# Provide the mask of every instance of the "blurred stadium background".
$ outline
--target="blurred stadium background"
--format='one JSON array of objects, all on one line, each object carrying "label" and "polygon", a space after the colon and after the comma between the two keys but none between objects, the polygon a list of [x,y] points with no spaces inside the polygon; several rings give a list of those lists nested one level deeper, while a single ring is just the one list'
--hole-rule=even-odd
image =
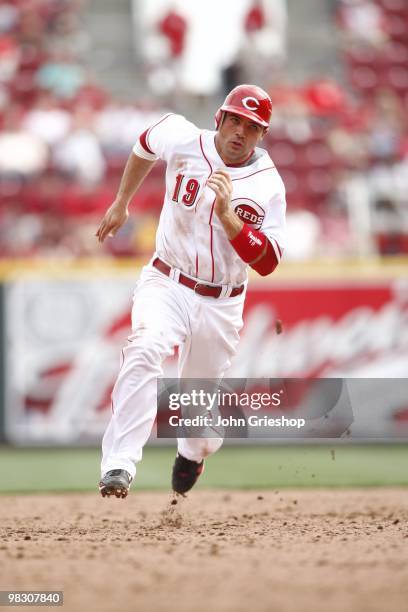
[{"label": "blurred stadium background", "polygon": [[[0,0],[0,186],[1,362],[2,396],[0,406],[1,465],[0,491],[91,488],[98,472],[98,449],[68,451],[66,447],[98,445],[110,413],[110,391],[118,368],[120,350],[129,330],[131,295],[141,265],[151,256],[163,192],[163,166],[158,163],[134,199],[130,221],[115,238],[99,246],[94,235],[100,218],[114,197],[126,159],[138,135],[155,119],[169,110],[183,113],[201,127],[213,129],[213,113],[227,92],[239,82],[255,82],[270,92],[274,106],[271,128],[264,142],[284,180],[287,190],[289,242],[281,268],[269,279],[251,278],[240,351],[229,375],[245,377],[370,377],[367,394],[354,408],[363,408],[371,423],[362,434],[357,424],[332,463],[328,447],[260,447],[246,453],[266,470],[255,483],[253,470],[241,472],[238,480],[227,479],[236,448],[225,449],[206,484],[214,486],[260,486],[352,484],[408,484],[406,444],[361,448],[351,444],[361,438],[405,441],[408,434],[407,390],[390,379],[408,380],[408,9],[407,0],[238,0],[234,2],[155,0]],[[147,450],[145,475],[141,469],[141,486],[168,486],[156,474],[171,461],[167,448]],[[55,469],[40,481],[32,475],[45,473],[41,466],[54,464]],[[284,333],[277,337],[273,327],[277,318],[283,321]],[[79,469],[75,457],[83,462],[80,482],[72,482]],[[170,360],[165,371],[172,376],[175,362]],[[276,465],[291,466],[279,472]]]}]

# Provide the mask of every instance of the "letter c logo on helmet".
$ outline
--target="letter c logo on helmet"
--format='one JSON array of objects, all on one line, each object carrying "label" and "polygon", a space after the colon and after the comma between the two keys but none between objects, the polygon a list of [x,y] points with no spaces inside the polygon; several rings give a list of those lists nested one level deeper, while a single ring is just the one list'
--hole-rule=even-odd
[{"label": "letter c logo on helmet", "polygon": [[224,102],[217,112],[215,117],[216,121],[216,128],[218,129],[221,119],[223,113],[231,113],[239,115],[251,120],[261,126],[266,130],[269,128],[269,124],[272,112],[272,102],[268,93],[259,87],[248,84],[244,84],[236,87],[227,95]]},{"label": "letter c logo on helmet", "polygon": [[259,107],[259,102],[256,98],[249,96],[244,98],[243,97],[242,102],[243,106],[249,110],[256,111]]}]

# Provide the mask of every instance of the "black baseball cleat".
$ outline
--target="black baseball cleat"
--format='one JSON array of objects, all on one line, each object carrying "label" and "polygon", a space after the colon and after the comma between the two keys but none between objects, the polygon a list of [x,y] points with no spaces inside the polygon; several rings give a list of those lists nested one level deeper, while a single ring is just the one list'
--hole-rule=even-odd
[{"label": "black baseball cleat", "polygon": [[172,487],[175,492],[183,495],[192,488],[204,470],[204,460],[199,463],[187,459],[178,453],[173,466],[172,477]]},{"label": "black baseball cleat", "polygon": [[130,485],[133,479],[127,471],[122,469],[115,469],[107,472],[103,477],[99,483],[99,490],[103,498],[104,497],[114,495],[118,498],[125,498],[128,494]]}]

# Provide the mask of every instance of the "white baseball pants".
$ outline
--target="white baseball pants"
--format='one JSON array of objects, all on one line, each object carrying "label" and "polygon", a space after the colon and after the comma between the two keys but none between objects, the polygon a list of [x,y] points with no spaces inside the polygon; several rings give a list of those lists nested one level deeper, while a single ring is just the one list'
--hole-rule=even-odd
[{"label": "white baseball pants", "polygon": [[[174,347],[179,346],[178,374],[184,378],[222,378],[229,366],[239,341],[239,332],[242,326],[242,315],[245,293],[232,298],[215,298],[201,296],[150,266],[144,268],[134,294],[132,313],[132,332],[123,351],[123,362],[112,393],[112,416],[103,438],[101,471],[103,475],[111,469],[126,469],[134,478],[136,471],[136,463],[142,459],[142,450],[150,435],[157,411],[157,378],[163,375],[162,363],[174,352]],[[199,462],[206,456],[218,450],[222,443],[222,438],[178,438],[178,450],[186,458]]]}]

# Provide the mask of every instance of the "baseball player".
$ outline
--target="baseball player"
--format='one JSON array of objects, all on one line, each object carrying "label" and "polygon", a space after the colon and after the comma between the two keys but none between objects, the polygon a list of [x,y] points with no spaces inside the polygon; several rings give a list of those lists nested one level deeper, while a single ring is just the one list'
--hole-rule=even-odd
[{"label": "baseball player", "polygon": [[[132,313],[132,331],[122,352],[123,360],[112,394],[112,416],[103,438],[100,490],[102,496],[126,497],[154,423],[157,407],[157,378],[162,375],[162,362],[179,347],[179,377],[221,379],[229,365],[238,345],[249,266],[263,276],[270,274],[279,263],[284,246],[285,192],[283,183],[268,153],[257,146],[267,131],[272,111],[271,99],[265,91],[253,85],[240,85],[231,91],[216,114],[216,131],[201,130],[182,116],[175,114],[166,114],[139,137],[127,162],[115,201],[106,212],[96,233],[100,242],[113,235],[127,220],[130,201],[159,157],[167,163],[165,196],[156,236],[156,250],[148,265],[144,267],[135,291]],[[219,449],[223,438],[180,438],[172,475],[172,487],[175,492],[185,494],[195,483],[203,470],[204,458]]]}]

